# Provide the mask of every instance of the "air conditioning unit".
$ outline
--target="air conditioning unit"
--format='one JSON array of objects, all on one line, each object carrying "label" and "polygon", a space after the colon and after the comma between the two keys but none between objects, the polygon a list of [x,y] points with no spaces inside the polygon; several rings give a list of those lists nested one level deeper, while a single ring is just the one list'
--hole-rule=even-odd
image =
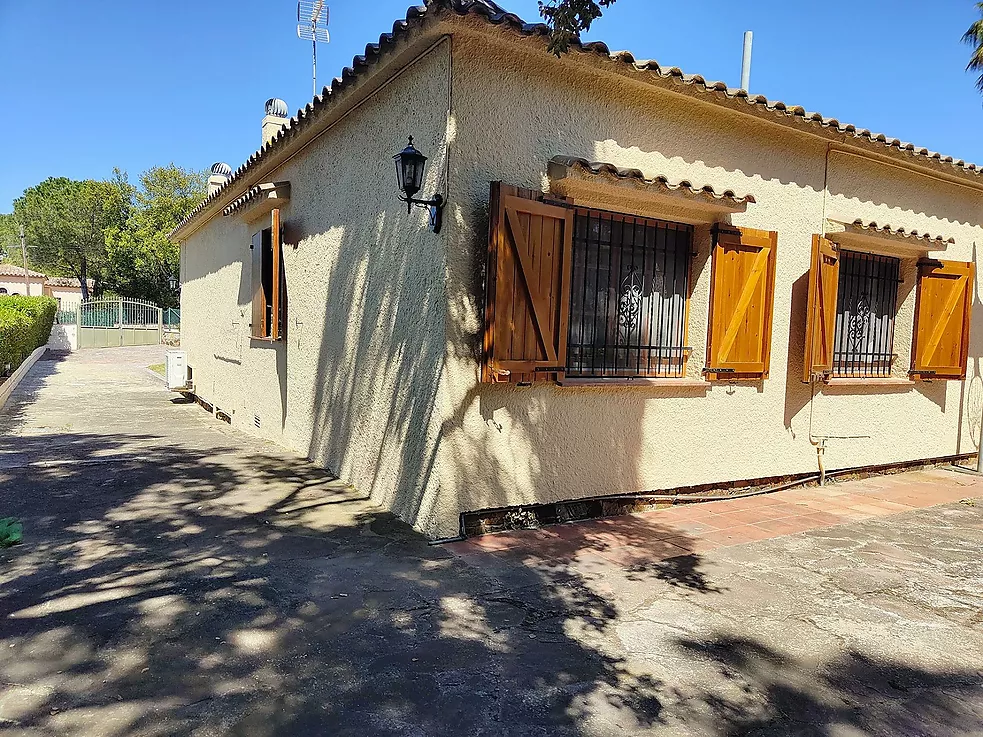
[{"label": "air conditioning unit", "polygon": [[165,363],[165,378],[168,389],[176,391],[189,388],[186,351],[178,350],[170,350],[166,352]]}]

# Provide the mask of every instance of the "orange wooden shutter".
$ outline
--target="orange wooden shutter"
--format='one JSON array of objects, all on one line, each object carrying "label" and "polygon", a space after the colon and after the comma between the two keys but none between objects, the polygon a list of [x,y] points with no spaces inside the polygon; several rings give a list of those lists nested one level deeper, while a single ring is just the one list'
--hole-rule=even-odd
[{"label": "orange wooden shutter", "polygon": [[562,377],[566,362],[572,252],[573,210],[537,201],[542,193],[493,182],[491,188],[489,242],[486,300],[485,359],[482,370],[482,381],[522,383]]},{"label": "orange wooden shutter", "polygon": [[714,228],[708,348],[708,363],[705,372],[709,379],[747,378],[754,377],[767,378],[769,369],[777,246],[777,233],[746,228],[736,229],[719,227]]},{"label": "orange wooden shutter", "polygon": [[813,240],[809,281],[803,381],[809,383],[815,375],[828,376],[832,371],[838,286],[839,278],[839,255],[836,247],[831,241],[814,234]]},{"label": "orange wooden shutter", "polygon": [[965,379],[969,346],[970,321],[973,298],[974,269],[972,262],[924,261],[919,263],[919,277],[917,291],[912,374],[915,378]]},{"label": "orange wooden shutter", "polygon": [[282,268],[281,237],[280,210],[274,208],[271,212],[272,279],[272,309],[271,332],[270,338],[277,341],[281,336],[283,324],[282,296],[283,277]]}]

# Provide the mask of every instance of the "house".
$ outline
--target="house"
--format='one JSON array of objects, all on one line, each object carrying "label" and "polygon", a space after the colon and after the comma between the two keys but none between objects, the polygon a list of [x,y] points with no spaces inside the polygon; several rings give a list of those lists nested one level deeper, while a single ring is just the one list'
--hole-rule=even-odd
[{"label": "house", "polygon": [[[42,273],[28,270],[29,281],[25,282],[23,267],[10,264],[0,264],[0,294],[17,294],[35,296],[50,296],[56,299],[60,310],[74,310],[82,300],[80,283],[78,279],[65,277],[49,277]],[[94,281],[89,279],[88,284],[90,292],[94,287]]]},{"label": "house", "polygon": [[28,277],[25,282],[25,271],[23,267],[10,264],[0,264],[0,294],[41,296],[44,292],[44,283],[47,278],[44,274],[30,270],[27,273]]},{"label": "house", "polygon": [[[525,23],[489,0],[434,0],[408,14],[314,100],[288,121],[282,101],[268,103],[263,146],[240,167],[215,166],[209,196],[171,233],[181,252],[183,338],[195,393],[241,428],[307,454],[434,538],[457,535],[462,514],[632,493],[793,477],[972,454],[979,434],[981,339],[975,243],[983,243],[983,179],[977,166],[832,119],[589,42],[558,59],[546,53],[546,28]],[[400,201],[393,161],[410,137],[427,160],[418,200],[442,196],[441,208]]]},{"label": "house", "polygon": [[[75,310],[82,301],[82,293],[79,280],[71,277],[47,277],[44,286],[44,294],[55,298],[58,303],[60,310]],[[94,288],[94,280],[87,278],[87,284],[90,296]]]}]

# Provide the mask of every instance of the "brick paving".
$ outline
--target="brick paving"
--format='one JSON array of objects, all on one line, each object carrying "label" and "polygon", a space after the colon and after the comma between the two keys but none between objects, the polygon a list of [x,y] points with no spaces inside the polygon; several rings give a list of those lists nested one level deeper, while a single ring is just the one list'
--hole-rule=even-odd
[{"label": "brick paving", "polygon": [[482,556],[541,559],[569,565],[596,557],[619,566],[643,565],[693,553],[705,553],[713,550],[893,515],[983,495],[983,479],[938,468],[832,483],[824,487],[813,486],[720,501],[675,504],[669,508],[623,516],[549,526],[536,530],[523,530],[484,535],[446,546],[454,552],[480,564]]}]

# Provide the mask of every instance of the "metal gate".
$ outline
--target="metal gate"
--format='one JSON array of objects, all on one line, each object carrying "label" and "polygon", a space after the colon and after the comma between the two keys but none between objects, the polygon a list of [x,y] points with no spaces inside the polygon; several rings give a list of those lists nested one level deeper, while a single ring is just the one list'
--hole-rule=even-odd
[{"label": "metal gate", "polygon": [[90,300],[82,303],[78,306],[78,348],[95,348],[158,344],[161,342],[163,322],[162,309],[155,304],[139,300],[121,299]]}]

